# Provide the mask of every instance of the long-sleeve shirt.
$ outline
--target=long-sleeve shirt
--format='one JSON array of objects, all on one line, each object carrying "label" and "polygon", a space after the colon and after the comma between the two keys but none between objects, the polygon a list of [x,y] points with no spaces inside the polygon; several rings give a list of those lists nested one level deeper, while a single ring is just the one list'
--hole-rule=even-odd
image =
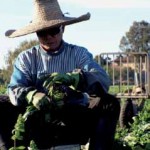
[{"label": "long-sleeve shirt", "polygon": [[16,105],[20,105],[24,100],[20,98],[20,94],[21,95],[25,94],[28,90],[27,89],[33,88],[33,87],[39,90],[43,90],[40,88],[42,87],[41,78],[46,75],[50,74],[54,72],[63,73],[71,72],[75,69],[80,69],[88,73],[89,73],[89,82],[90,84],[95,81],[97,81],[101,84],[105,91],[109,91],[108,90],[110,83],[109,77],[102,67],[95,62],[91,53],[85,48],[80,46],[69,44],[63,41],[61,46],[57,52],[50,52],[46,51],[39,45],[35,46],[30,49],[27,50],[20,53],[16,59],[14,65],[14,69],[11,78],[10,83],[8,86],[8,93],[10,97],[12,104]]}]

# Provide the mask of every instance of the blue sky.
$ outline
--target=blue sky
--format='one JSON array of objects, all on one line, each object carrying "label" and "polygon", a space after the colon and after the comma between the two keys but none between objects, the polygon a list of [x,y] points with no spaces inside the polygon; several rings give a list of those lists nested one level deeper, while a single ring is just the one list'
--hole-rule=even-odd
[{"label": "blue sky", "polygon": [[[66,27],[64,35],[64,40],[68,42],[86,47],[94,56],[99,54],[103,52],[119,52],[119,44],[122,36],[127,32],[134,21],[140,21],[144,20],[150,22],[150,0],[58,0],[63,13],[69,12],[70,17],[77,17],[88,12],[92,13],[89,21],[87,21],[71,25]],[[6,0],[1,3],[0,8],[0,17],[1,21],[0,26],[0,42],[1,40],[0,49],[0,61],[1,59],[0,68],[4,67],[4,58],[7,54],[8,50],[14,50],[21,42],[25,40],[36,39],[36,35],[34,34],[24,36],[15,38],[9,38],[5,37],[4,33],[9,29],[17,29],[22,27],[28,24],[32,20],[33,6],[33,0]]]}]

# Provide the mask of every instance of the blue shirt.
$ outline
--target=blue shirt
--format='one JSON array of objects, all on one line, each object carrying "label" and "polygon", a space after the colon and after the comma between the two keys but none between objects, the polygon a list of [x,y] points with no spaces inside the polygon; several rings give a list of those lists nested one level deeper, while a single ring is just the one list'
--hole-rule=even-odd
[{"label": "blue shirt", "polygon": [[89,80],[90,85],[92,82],[96,81],[100,82],[106,92],[108,90],[110,83],[110,81],[108,76],[101,66],[100,66],[93,60],[93,56],[92,55],[86,48],[70,44],[67,43],[63,41],[61,46],[59,50],[57,52],[51,53],[53,52],[48,52],[44,50],[38,45],[20,53],[16,59],[14,65],[14,70],[12,74],[10,83],[8,86],[8,90],[10,97],[11,101],[14,105],[18,105],[20,103],[18,99],[17,100],[18,95],[16,95],[20,92],[13,90],[15,89],[19,89],[19,91],[23,90],[24,88],[33,86],[38,89],[40,90],[42,84],[40,79],[44,76],[51,73],[55,72],[64,73],[70,72],[77,68],[90,73]]}]

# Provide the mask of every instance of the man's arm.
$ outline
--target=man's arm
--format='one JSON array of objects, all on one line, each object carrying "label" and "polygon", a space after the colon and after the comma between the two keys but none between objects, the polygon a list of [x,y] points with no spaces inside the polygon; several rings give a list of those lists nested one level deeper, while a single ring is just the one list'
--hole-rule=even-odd
[{"label": "man's arm", "polygon": [[13,73],[12,72],[10,83],[8,85],[8,94],[10,98],[11,103],[14,105],[19,105],[26,104],[25,96],[30,90],[34,90],[35,88],[33,87],[34,85],[31,86],[32,80],[31,82],[30,74],[28,73],[26,65],[29,65],[27,61],[26,64],[22,61],[22,58],[20,54],[16,59],[14,64]]},{"label": "man's arm", "polygon": [[[41,91],[42,90],[37,89],[34,82],[36,81],[36,76],[33,76],[31,72],[32,69],[30,67],[31,65],[29,60],[28,62],[26,58],[25,57],[27,55],[21,56],[23,55],[19,55],[16,60],[14,65],[14,69],[12,74],[10,83],[8,86],[8,92],[11,103],[16,106],[23,105],[31,104],[37,108],[37,109],[41,109],[42,107],[46,105],[51,101],[46,95],[46,94]],[[24,57],[24,61],[23,60]]]},{"label": "man's arm", "polygon": [[87,81],[89,86],[96,82],[99,82],[105,91],[106,93],[109,89],[110,83],[110,79],[108,75],[104,69],[97,63],[96,62],[93,58],[92,54],[90,53],[85,49],[84,49],[82,54],[80,63],[80,67],[83,71],[86,76]]}]

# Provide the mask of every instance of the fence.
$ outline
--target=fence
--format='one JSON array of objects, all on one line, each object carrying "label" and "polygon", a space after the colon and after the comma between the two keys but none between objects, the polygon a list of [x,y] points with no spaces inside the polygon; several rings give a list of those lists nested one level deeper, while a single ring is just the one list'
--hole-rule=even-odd
[{"label": "fence", "polygon": [[110,90],[112,94],[116,95],[116,97],[121,98],[147,98],[149,97],[150,89],[150,79],[149,58],[149,54],[145,52],[132,52],[124,53],[118,52],[120,53],[101,53],[98,58],[98,62],[106,71],[110,76],[111,80],[111,90]]}]

